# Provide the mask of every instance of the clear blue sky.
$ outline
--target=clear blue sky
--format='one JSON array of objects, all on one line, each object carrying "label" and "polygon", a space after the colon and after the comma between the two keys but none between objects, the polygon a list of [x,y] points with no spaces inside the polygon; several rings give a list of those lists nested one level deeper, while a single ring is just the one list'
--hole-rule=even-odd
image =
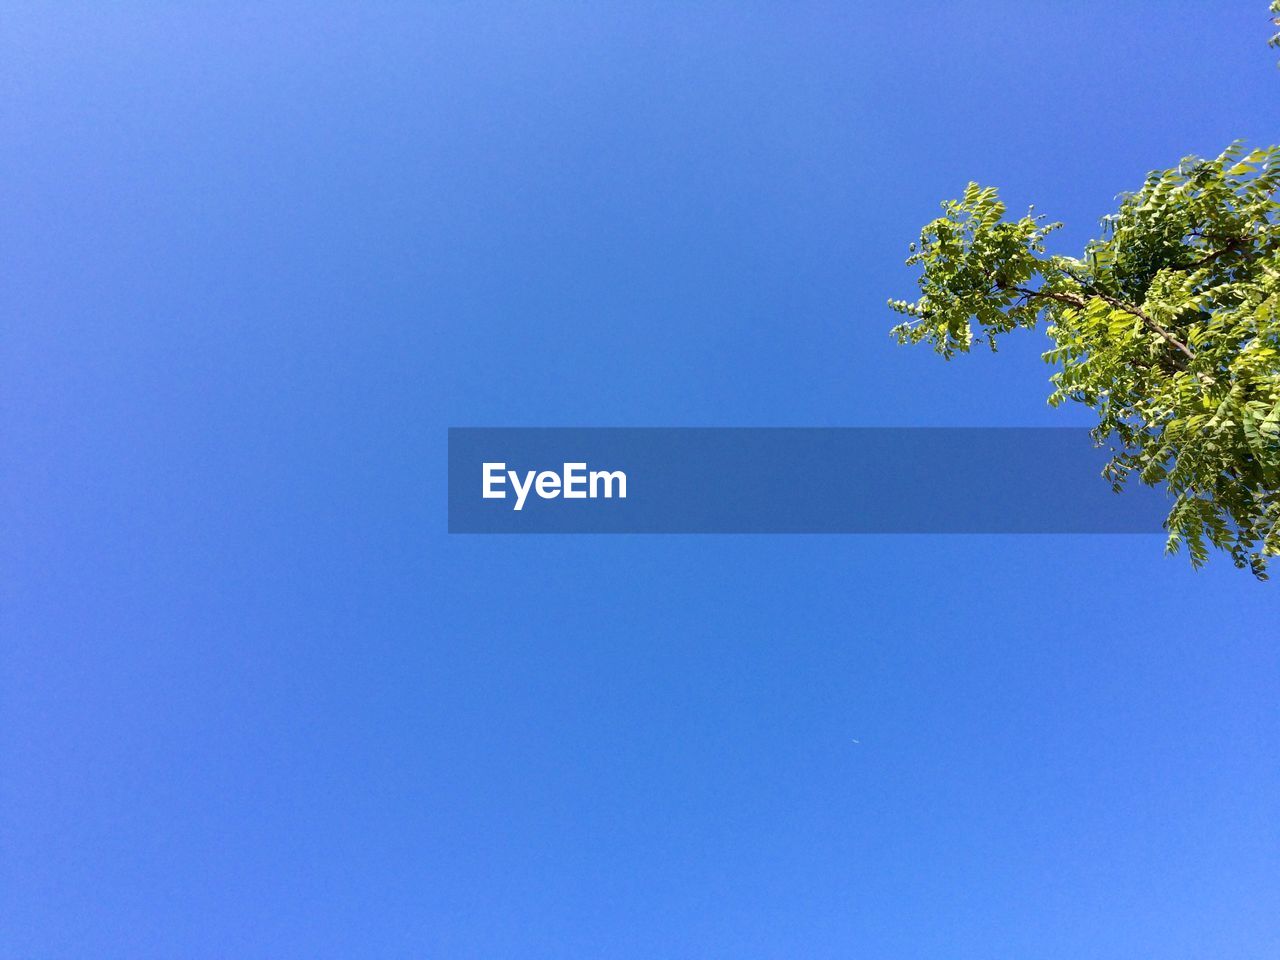
[{"label": "clear blue sky", "polygon": [[892,345],[884,298],[911,294],[904,247],[940,201],[976,178],[1065,221],[1062,250],[1088,237],[1118,191],[1186,154],[1276,140],[1280,90],[1264,2],[1007,4],[112,5],[12,5],[0,25],[0,493],[0,956],[11,958],[437,957],[442,958],[1273,958],[1280,955],[1280,595],[1219,560],[1197,575],[1152,537],[448,537],[444,447],[448,425],[1042,425],[1087,423],[1084,411],[1049,411],[1038,339],[952,363]]}]

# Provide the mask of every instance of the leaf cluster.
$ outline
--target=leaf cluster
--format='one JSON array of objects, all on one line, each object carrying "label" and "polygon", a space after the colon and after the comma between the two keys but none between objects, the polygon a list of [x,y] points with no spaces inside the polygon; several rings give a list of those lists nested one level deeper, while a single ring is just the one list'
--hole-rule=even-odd
[{"label": "leaf cluster", "polygon": [[1102,220],[1102,233],[1077,258],[1048,254],[1044,239],[1059,226],[1031,213],[1011,220],[995,189],[970,183],[960,199],[943,203],[943,215],[925,226],[907,262],[921,269],[919,298],[889,302],[905,319],[893,331],[901,343],[928,343],[945,357],[969,351],[976,339],[994,348],[1002,334],[1043,324],[1054,346],[1043,357],[1055,367],[1049,403],[1080,402],[1098,413],[1094,437],[1113,452],[1105,474],[1118,490],[1134,475],[1145,484],[1165,486],[1173,500],[1166,524],[1171,552],[1185,545],[1194,565],[1205,563],[1210,545],[1228,551],[1236,564],[1263,578],[1268,558],[1280,554],[1280,158],[1280,146],[1251,151],[1236,143],[1215,159],[1187,158],[1175,168],[1152,172],[1138,191],[1121,195],[1118,211]]}]

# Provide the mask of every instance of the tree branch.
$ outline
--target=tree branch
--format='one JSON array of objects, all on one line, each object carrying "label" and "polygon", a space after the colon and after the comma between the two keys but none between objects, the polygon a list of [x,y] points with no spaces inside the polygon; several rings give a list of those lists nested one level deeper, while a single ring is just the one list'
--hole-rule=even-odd
[{"label": "tree branch", "polygon": [[[1096,290],[1091,290],[1091,295],[1114,307],[1140,319],[1151,329],[1193,361],[1196,355],[1192,349],[1178,339],[1169,331],[1139,308],[1115,299]],[[1088,305],[1085,299],[1069,294],[1019,288],[1012,289],[1028,298],[1037,297],[1049,299],[1063,303],[1077,309],[1083,309]]]},{"label": "tree branch", "polygon": [[1198,269],[1231,252],[1238,250],[1252,242],[1253,238],[1247,236],[1243,237],[1223,238],[1227,241],[1222,247],[1194,261],[1189,265],[1189,269]]}]

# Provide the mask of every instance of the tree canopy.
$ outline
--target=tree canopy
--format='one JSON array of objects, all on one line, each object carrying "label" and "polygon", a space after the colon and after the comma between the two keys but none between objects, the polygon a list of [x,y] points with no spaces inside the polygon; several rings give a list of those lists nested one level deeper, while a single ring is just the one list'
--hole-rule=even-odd
[{"label": "tree canopy", "polygon": [[1112,449],[1105,475],[1118,490],[1135,475],[1142,483],[1166,486],[1173,501],[1166,523],[1170,551],[1185,545],[1196,567],[1207,561],[1210,545],[1228,551],[1236,564],[1265,579],[1268,558],[1280,554],[1280,215],[1280,146],[1247,151],[1237,143],[1212,160],[1189,157],[1172,169],[1150,172],[1140,190],[1121,195],[1118,211],[1102,219],[1102,232],[1077,258],[1047,253],[1046,239],[1060,226],[1032,213],[1010,220],[995,188],[970,183],[961,198],[943,203],[943,215],[925,226],[906,263],[921,267],[919,299],[889,301],[907,319],[893,329],[901,343],[927,342],[946,358],[984,341],[994,350],[1000,336],[1044,323],[1053,345],[1043,358],[1055,367],[1049,403],[1082,402],[1099,414],[1094,439]]}]

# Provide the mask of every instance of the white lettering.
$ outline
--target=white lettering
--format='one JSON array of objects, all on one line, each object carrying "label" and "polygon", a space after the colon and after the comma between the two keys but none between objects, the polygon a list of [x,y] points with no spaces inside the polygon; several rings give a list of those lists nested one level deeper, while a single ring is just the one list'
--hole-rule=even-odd
[{"label": "white lettering", "polygon": [[538,495],[544,499],[555,499],[559,494],[561,480],[559,475],[553,471],[543,471],[537,476],[536,487]]},{"label": "white lettering", "polygon": [[499,486],[505,483],[504,473],[506,464],[501,462],[487,462],[483,465],[483,499],[506,498],[506,490],[496,490],[495,485]]},{"label": "white lettering", "polygon": [[618,481],[619,489],[619,497],[626,499],[626,474],[621,471],[592,471],[589,476],[590,486],[590,495],[593,499],[598,496],[597,489],[597,480],[604,480],[604,498],[612,498],[614,481]]},{"label": "white lettering", "polygon": [[521,511],[528,494],[533,484],[536,471],[531,470],[527,472],[523,486],[521,485],[519,476],[516,471],[507,471],[517,495],[517,499],[513,510]]},{"label": "white lettering", "polygon": [[562,496],[566,499],[611,498],[627,499],[627,476],[622,470],[588,471],[586,462],[564,462],[562,472],[551,470],[530,470],[523,472],[508,470],[505,462],[484,462],[482,466],[482,495],[484,499],[507,499],[507,482],[515,492],[514,511],[522,511],[530,493],[535,490],[541,499],[555,499]]},{"label": "white lettering", "polygon": [[[564,462],[563,467],[563,497],[567,499],[579,499],[588,497],[586,483],[586,462]],[[582,484],[577,488],[575,484]]]}]

